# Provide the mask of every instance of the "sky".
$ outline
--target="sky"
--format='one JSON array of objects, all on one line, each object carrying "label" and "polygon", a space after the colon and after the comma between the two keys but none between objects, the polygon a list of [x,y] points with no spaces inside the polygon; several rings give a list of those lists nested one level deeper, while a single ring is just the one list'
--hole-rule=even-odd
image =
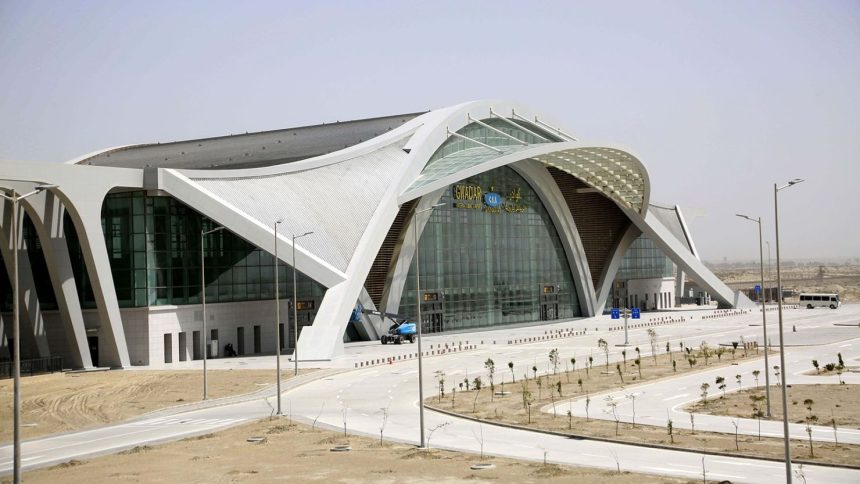
[{"label": "sky", "polygon": [[63,161],[111,146],[215,136],[427,110],[479,99],[508,99],[545,113],[582,140],[627,149],[647,166],[652,185],[651,202],[682,206],[702,259],[715,262],[758,259],[757,225],[734,216],[738,212],[763,219],[764,236],[775,252],[773,186],[798,177],[806,181],[779,192],[781,257],[788,259],[860,258],[860,5],[859,1],[503,1],[159,1],[147,2],[3,0],[0,8],[0,160]]}]

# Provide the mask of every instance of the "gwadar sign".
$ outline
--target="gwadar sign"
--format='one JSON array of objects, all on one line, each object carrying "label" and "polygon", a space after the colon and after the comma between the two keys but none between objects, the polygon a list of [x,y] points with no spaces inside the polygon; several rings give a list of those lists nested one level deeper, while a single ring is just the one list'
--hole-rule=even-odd
[{"label": "gwadar sign", "polygon": [[511,190],[506,197],[502,197],[500,194],[495,192],[495,187],[490,187],[490,191],[484,191],[481,186],[470,184],[457,184],[452,187],[452,196],[455,208],[464,209],[482,210],[487,213],[500,213],[503,211],[510,213],[518,213],[525,212],[527,207],[521,203],[522,198],[520,188],[516,187]]}]

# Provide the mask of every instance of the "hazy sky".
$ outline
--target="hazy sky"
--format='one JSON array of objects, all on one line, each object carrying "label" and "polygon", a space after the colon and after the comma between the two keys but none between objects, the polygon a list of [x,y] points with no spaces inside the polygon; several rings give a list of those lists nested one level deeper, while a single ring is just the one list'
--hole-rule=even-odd
[{"label": "hazy sky", "polygon": [[733,216],[738,212],[765,218],[765,238],[773,241],[773,183],[799,177],[808,181],[780,193],[782,255],[787,258],[860,256],[860,7],[859,1],[643,1],[615,2],[399,1],[216,2],[212,1],[0,1],[0,159],[57,162],[110,146],[221,135],[424,110],[482,98],[511,99],[549,114],[578,136],[627,148],[644,162],[652,179],[652,201],[683,206],[702,257],[713,261],[758,258],[756,225]]}]

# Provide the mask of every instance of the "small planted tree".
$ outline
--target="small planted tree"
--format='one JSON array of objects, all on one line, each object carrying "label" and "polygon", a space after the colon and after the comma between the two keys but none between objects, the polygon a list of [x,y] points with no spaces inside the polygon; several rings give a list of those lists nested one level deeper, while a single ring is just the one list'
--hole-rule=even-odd
[{"label": "small planted tree", "polygon": [[524,401],[526,405],[528,417],[528,422],[530,425],[531,421],[531,407],[534,400],[532,393],[528,391],[525,391],[523,397]]},{"label": "small planted tree", "polygon": [[622,384],[624,383],[623,376],[623,374],[620,363],[616,365],[617,372],[619,375]]},{"label": "small planted tree", "polygon": [[640,379],[642,378],[641,369],[641,361],[638,357],[634,362],[635,366],[637,367],[638,373]]},{"label": "small planted tree", "polygon": [[744,354],[744,358],[746,358],[748,356],[747,351],[747,345],[745,339],[743,335],[740,336],[740,340],[743,350]]},{"label": "small planted tree", "polygon": [[819,419],[814,415],[813,411],[813,407],[814,401],[811,399],[805,399],[803,403],[808,412],[807,416],[805,418],[806,425],[805,429],[808,435],[810,450],[810,456],[814,458],[814,453],[812,437],[812,430],[811,425]]},{"label": "small planted tree", "polygon": [[718,361],[721,361],[721,357],[725,352],[726,351],[725,347],[721,346],[719,346],[716,351],[716,354],[718,358]]},{"label": "small planted tree", "polygon": [[841,352],[837,353],[838,362],[838,366],[844,368],[845,365],[844,364],[843,358],[841,354]]},{"label": "small planted tree", "polygon": [[734,360],[736,357],[736,351],[738,347],[738,343],[737,341],[733,341],[732,344],[732,359]]},{"label": "small planted tree", "polygon": [[695,428],[694,419],[694,415],[693,413],[689,413],[691,424],[691,434],[694,435],[695,435]]},{"label": "small planted tree", "polygon": [[756,384],[756,388],[760,387],[759,386],[759,380],[760,370],[754,370],[752,373],[754,377]]},{"label": "small planted tree", "polygon": [[781,386],[780,375],[780,366],[778,365],[774,365],[773,368],[776,379],[777,386]]},{"label": "small planted tree", "polygon": [[604,352],[605,356],[605,365],[608,372],[609,365],[608,367],[608,360],[609,346],[607,342],[607,341],[602,338],[601,337],[598,341],[598,347]]},{"label": "small planted tree", "polygon": [[538,400],[539,402],[542,398],[542,379],[538,378],[537,379],[536,381],[539,392]]},{"label": "small planted tree", "polygon": [[813,367],[816,369],[816,373],[819,374],[820,374],[819,362],[815,359],[813,359],[812,362]]},{"label": "small planted tree", "polygon": [[591,401],[590,397],[587,392],[586,395],[585,408],[586,416],[586,420],[588,423],[589,419],[589,413],[590,401]]},{"label": "small planted tree", "polygon": [[753,410],[752,417],[758,420],[758,440],[761,440],[761,420],[765,415],[761,407],[761,403],[765,400],[766,397],[762,395],[750,395],[749,397],[752,402],[752,408]]},{"label": "small planted tree", "polygon": [[837,424],[835,417],[832,412],[830,423],[833,429],[834,435],[835,445],[838,446]]},{"label": "small planted tree", "polygon": [[571,410],[569,410],[567,411],[568,421],[568,429],[571,430],[572,428],[572,414]]},{"label": "small planted tree", "polygon": [[588,365],[586,366],[586,370],[587,378],[589,375],[589,368],[592,367],[593,367],[593,356],[589,356],[588,359]]},{"label": "small planted tree", "polygon": [[557,381],[555,386],[559,397],[560,399],[563,395],[562,394],[562,384],[560,380],[558,381]]},{"label": "small planted tree", "polygon": [[688,357],[687,361],[690,367],[691,370],[696,363],[696,358],[692,357]]},{"label": "small planted tree", "polygon": [[710,385],[706,382],[700,386],[701,394],[701,396],[703,400],[703,405],[707,405],[708,392]]},{"label": "small planted tree", "polygon": [[717,376],[715,380],[716,386],[717,384],[718,389],[722,390],[723,394],[723,399],[725,396],[725,390],[726,386],[725,382],[725,378],[720,376]]},{"label": "small planted tree", "polygon": [[444,393],[445,373],[441,370],[436,370],[434,373],[436,379],[438,383],[438,390],[439,392],[438,399],[441,403],[442,398],[444,398]]},{"label": "small planted tree", "polygon": [[658,336],[656,332],[653,328],[648,328],[647,332],[651,349],[652,356],[655,364],[657,363],[657,342]]},{"label": "small planted tree", "polygon": [[739,451],[738,430],[738,421],[735,419],[731,419],[731,422],[735,429],[735,436],[736,450]]},{"label": "small planted tree", "polygon": [[549,361],[553,368],[553,375],[556,375],[557,373],[559,363],[559,359],[558,350],[556,349],[552,349],[549,353]]},{"label": "small planted tree", "polygon": [[514,363],[511,361],[509,361],[508,364],[509,369],[512,375],[512,383],[516,383],[515,376],[514,367]]},{"label": "small planted tree", "polygon": [[626,349],[621,351],[622,357],[623,359],[624,369],[626,372]]},{"label": "small planted tree", "polygon": [[742,387],[742,375],[740,374],[736,374],[735,376],[737,384],[738,384],[739,388],[739,391]]},{"label": "small planted tree", "polygon": [[467,376],[466,379],[465,377],[463,383],[465,386],[465,390],[468,391],[469,391],[470,387],[470,382]]},{"label": "small planted tree", "polygon": [[[667,426],[667,432],[670,438],[670,443],[674,443],[673,428],[673,422],[670,417],[669,419],[668,417]],[[668,410],[667,413],[668,415]]]},{"label": "small planted tree", "polygon": [[639,346],[635,347],[635,351],[637,355],[637,358],[641,358],[641,352]]},{"label": "small planted tree", "polygon": [[626,399],[627,397],[630,401],[631,399],[632,409],[632,427],[635,428],[635,400],[636,396],[635,393],[631,393],[626,395]]},{"label": "small planted tree", "polygon": [[572,371],[576,372],[576,357],[570,359],[570,360]]},{"label": "small planted tree", "polygon": [[615,422],[615,436],[619,436],[619,429],[620,419],[617,413],[617,402],[610,396],[606,396],[605,400],[612,416]]},{"label": "small planted tree", "polygon": [[536,365],[533,365],[532,370],[533,370],[534,378],[537,379],[537,369]]},{"label": "small planted tree", "polygon": [[487,368],[490,387],[491,397],[491,401],[494,401],[494,378],[495,366],[494,361],[489,357],[485,362],[485,368]]},{"label": "small planted tree", "polygon": [[475,390],[475,396],[473,404],[473,413],[476,413],[476,405],[482,386],[482,382],[480,376],[478,376],[474,378],[473,382],[473,386]]},{"label": "small planted tree", "polygon": [[706,341],[702,341],[700,345],[700,351],[705,360],[705,366],[709,365],[708,364],[708,361],[711,354],[711,350]]},{"label": "small planted tree", "polygon": [[672,359],[672,364],[673,372],[677,372],[677,365],[676,360]]}]

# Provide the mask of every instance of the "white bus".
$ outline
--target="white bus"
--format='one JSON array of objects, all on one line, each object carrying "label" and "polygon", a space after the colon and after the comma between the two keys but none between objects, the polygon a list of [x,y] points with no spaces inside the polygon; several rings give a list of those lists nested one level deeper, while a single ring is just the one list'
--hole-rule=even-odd
[{"label": "white bus", "polygon": [[800,296],[800,304],[801,306],[805,305],[808,309],[812,309],[816,307],[828,307],[831,309],[835,309],[839,307],[841,303],[840,300],[839,295],[835,293],[802,293]]}]

